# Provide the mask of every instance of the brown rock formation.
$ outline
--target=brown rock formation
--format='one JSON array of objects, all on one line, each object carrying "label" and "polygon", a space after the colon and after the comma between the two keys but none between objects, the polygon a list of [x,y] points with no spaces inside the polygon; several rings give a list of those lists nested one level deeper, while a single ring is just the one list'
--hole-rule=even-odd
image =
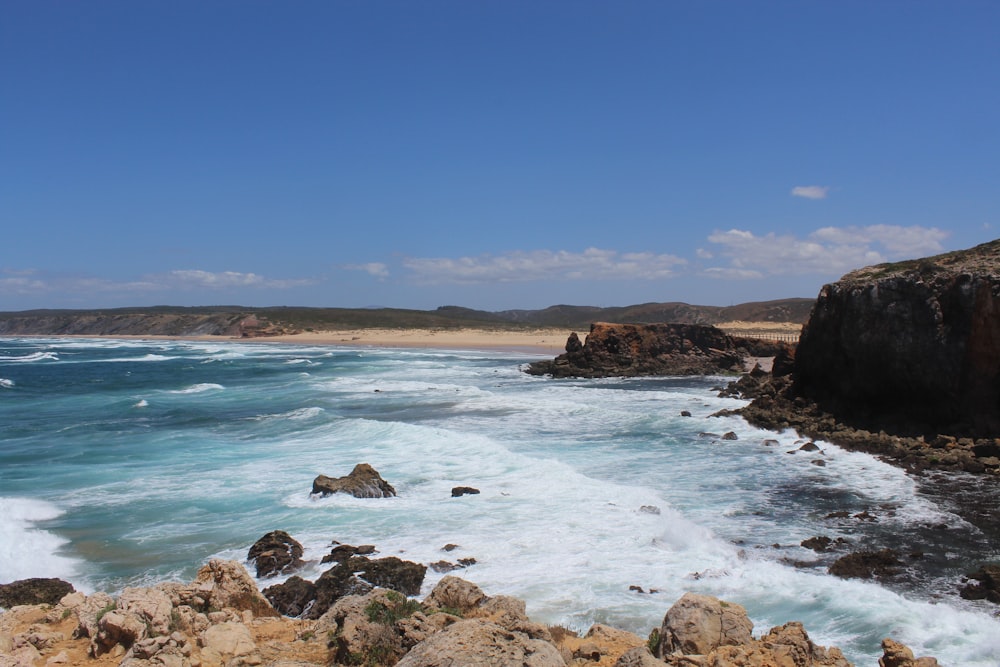
[{"label": "brown rock formation", "polygon": [[781,344],[731,337],[715,327],[689,324],[625,324],[593,323],[584,344],[574,332],[568,339],[565,352],[552,361],[535,362],[526,369],[529,374],[559,377],[596,377],[674,375],[696,375],[743,372],[743,360],[749,356],[772,356]]},{"label": "brown rock formation", "polygon": [[350,474],[339,478],[331,478],[324,475],[317,476],[313,483],[312,493],[324,496],[336,493],[348,493],[359,498],[378,498],[395,496],[396,492],[392,485],[385,481],[373,467],[365,462],[356,465]]}]

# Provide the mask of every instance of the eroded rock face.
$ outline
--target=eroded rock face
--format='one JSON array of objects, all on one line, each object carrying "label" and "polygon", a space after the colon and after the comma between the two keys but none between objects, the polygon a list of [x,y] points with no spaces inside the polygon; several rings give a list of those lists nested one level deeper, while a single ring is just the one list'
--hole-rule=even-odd
[{"label": "eroded rock face", "polygon": [[347,493],[359,498],[379,498],[396,496],[396,491],[372,466],[366,463],[356,465],[350,474],[339,478],[331,478],[324,475],[317,476],[313,483],[312,493],[324,496],[336,493]]},{"label": "eroded rock face", "polygon": [[801,336],[795,358],[795,389],[798,394],[816,401],[840,420],[874,430],[885,427],[889,432],[944,433],[976,437],[1000,434],[1000,239],[969,250],[892,265],[880,265],[856,271],[823,288]]},{"label": "eroded rock face", "polygon": [[747,346],[754,347],[764,343],[733,338],[715,327],[689,324],[626,324],[594,323],[583,345],[574,332],[566,343],[566,352],[554,360],[533,363],[526,370],[530,374],[560,377],[599,377],[665,375],[698,375],[743,371],[743,358],[752,355]]}]

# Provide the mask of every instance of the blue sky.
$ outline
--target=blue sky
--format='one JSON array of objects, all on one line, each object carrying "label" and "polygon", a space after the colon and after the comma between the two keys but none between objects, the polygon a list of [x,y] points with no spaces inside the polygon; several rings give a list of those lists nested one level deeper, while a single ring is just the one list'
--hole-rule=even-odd
[{"label": "blue sky", "polygon": [[998,237],[1000,216],[1000,3],[964,1],[518,1],[66,1],[31,0],[0,3],[0,309],[222,304],[432,308],[450,304],[495,310],[567,303],[610,306],[661,300],[716,305],[817,294],[822,285],[859,266],[968,247]]}]

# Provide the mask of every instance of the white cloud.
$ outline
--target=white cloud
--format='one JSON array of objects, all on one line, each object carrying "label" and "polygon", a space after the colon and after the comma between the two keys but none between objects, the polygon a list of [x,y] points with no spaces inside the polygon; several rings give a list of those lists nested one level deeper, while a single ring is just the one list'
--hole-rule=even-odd
[{"label": "white cloud", "polygon": [[188,290],[196,289],[213,290],[239,288],[283,289],[311,284],[313,280],[282,280],[268,279],[255,273],[223,272],[211,272],[199,270],[176,270],[163,274],[149,275],[137,280],[123,280],[119,281],[98,277],[47,273],[33,270],[17,271],[5,270],[1,273],[12,277],[0,277],[0,291],[22,295],[34,295],[60,293],[71,295],[89,295],[97,293],[142,293],[161,292],[179,289]]},{"label": "white cloud", "polygon": [[343,265],[341,268],[345,270],[356,270],[365,272],[372,276],[380,279],[384,279],[388,277],[390,273],[386,264],[378,262],[369,262],[371,263],[357,264],[353,264]]},{"label": "white cloud", "polygon": [[312,284],[313,280],[303,279],[268,279],[258,274],[227,271],[221,272],[211,272],[200,270],[174,270],[162,276],[152,276],[147,278],[152,284],[166,289],[175,288],[223,289],[245,287],[252,287],[270,289],[284,289]]},{"label": "white cloud", "polygon": [[729,259],[729,266],[708,268],[702,272],[709,277],[737,277],[741,271],[747,272],[744,277],[772,275],[821,274],[838,276],[858,268],[888,261],[931,255],[943,252],[942,242],[948,234],[940,229],[915,226],[874,225],[865,227],[820,228],[803,239],[790,235],[769,234],[758,236],[748,231],[735,229],[713,232],[707,239],[720,247],[719,255]]},{"label": "white cloud", "polygon": [[676,267],[686,264],[686,260],[672,255],[648,253],[621,253],[617,251],[589,248],[580,253],[544,250],[510,252],[502,255],[483,255],[476,257],[446,258],[411,258],[404,260],[404,266],[415,274],[417,281],[430,284],[451,283],[523,282],[542,280],[598,280],[659,279],[674,276]]},{"label": "white cloud", "polygon": [[791,191],[792,196],[800,197],[810,199],[825,199],[827,196],[830,188],[827,186],[809,185],[811,186],[796,186]]}]

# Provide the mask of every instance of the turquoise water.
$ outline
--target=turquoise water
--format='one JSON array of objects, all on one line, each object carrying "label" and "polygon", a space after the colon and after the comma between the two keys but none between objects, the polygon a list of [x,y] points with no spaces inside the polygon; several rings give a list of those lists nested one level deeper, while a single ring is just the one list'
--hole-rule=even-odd
[{"label": "turquoise water", "polygon": [[[268,530],[285,529],[306,546],[306,577],[316,577],[331,541],[377,545],[380,553],[425,562],[472,557],[478,562],[460,574],[492,593],[523,597],[534,619],[582,630],[599,621],[647,634],[684,590],[714,595],[746,606],[759,634],[780,623],[800,619],[817,643],[840,646],[857,665],[876,665],[880,639],[889,635],[948,665],[997,665],[1000,654],[1000,624],[987,604],[962,601],[956,593],[961,574],[998,555],[995,540],[967,522],[929,485],[875,459],[822,443],[823,453],[800,453],[797,434],[762,432],[733,417],[710,417],[741,402],[715,396],[720,377],[569,381],[530,377],[519,370],[531,357],[515,353],[315,347],[253,343],[148,342],[70,339],[0,339],[0,582],[35,576],[61,576],[85,590],[109,590],[167,580],[187,580],[211,556],[243,560],[250,545]],[[829,561],[797,545],[816,534],[849,539],[854,547],[886,546],[925,553],[892,584],[840,580],[825,573]],[[393,499],[313,498],[308,495],[315,475],[343,476],[358,462],[370,462],[400,493]],[[872,513],[874,522],[825,518],[837,510]],[[458,484],[480,488],[480,495],[451,498],[450,489]],[[951,475],[945,482],[967,486],[976,480]],[[441,576],[428,572],[427,592]],[[731,430],[739,440],[720,439]]]}]

